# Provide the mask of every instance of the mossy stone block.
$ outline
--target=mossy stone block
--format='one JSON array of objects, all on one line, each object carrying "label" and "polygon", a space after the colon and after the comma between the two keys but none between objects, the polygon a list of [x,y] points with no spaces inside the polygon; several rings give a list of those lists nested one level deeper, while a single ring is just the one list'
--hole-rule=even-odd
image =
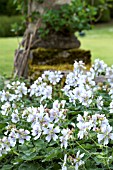
[{"label": "mossy stone block", "polygon": [[60,70],[62,71],[73,70],[73,65],[75,60],[78,61],[82,60],[88,68],[91,66],[91,54],[89,50],[77,49],[64,50],[58,49],[52,49],[38,48],[32,51],[32,59],[29,59],[29,76],[35,79],[45,70]]}]

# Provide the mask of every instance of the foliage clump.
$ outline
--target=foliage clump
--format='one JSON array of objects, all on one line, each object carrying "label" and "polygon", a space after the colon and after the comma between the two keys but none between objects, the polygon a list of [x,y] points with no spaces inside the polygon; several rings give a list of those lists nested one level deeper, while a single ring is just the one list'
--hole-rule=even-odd
[{"label": "foliage clump", "polygon": [[96,13],[96,8],[93,7],[89,5],[84,1],[78,0],[72,0],[70,4],[66,4],[59,7],[59,9],[52,9],[46,10],[44,14],[40,17],[42,17],[42,21],[43,25],[39,30],[39,34],[43,37],[46,35],[53,33],[57,33],[65,35],[69,35],[72,34],[77,31],[81,32],[83,30],[87,30],[91,29],[91,23],[94,19],[94,17]]}]

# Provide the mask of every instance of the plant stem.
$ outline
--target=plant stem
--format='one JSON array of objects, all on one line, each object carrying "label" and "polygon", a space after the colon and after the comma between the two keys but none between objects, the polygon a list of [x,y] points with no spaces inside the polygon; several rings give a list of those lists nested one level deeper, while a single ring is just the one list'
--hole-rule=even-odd
[{"label": "plant stem", "polygon": [[89,154],[90,154],[90,152],[83,148],[79,143],[79,142],[76,141],[77,145],[79,145],[81,148],[82,149]]}]

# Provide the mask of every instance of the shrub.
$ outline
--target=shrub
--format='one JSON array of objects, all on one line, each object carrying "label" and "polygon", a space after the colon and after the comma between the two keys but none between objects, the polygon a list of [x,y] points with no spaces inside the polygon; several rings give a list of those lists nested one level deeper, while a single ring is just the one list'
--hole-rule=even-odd
[{"label": "shrub", "polygon": [[46,10],[44,14],[42,14],[42,25],[39,29],[39,33],[41,37],[45,37],[45,36],[50,34],[53,33],[60,33],[66,35],[70,35],[77,31],[87,30],[91,29],[91,21],[94,20],[94,17],[96,13],[96,9],[94,7],[87,5],[88,4],[80,0],[75,0],[77,1],[72,0],[70,4],[66,4],[58,7],[60,8],[58,9],[52,9]]},{"label": "shrub", "polygon": [[[0,37],[10,37],[17,36],[18,33],[19,36],[23,35],[24,30],[23,26],[21,29],[21,26],[23,21],[22,16],[10,16],[12,17],[4,16],[0,16]],[[14,25],[16,23],[20,26],[18,30],[18,32],[16,35],[15,32],[11,31],[13,23]]]}]

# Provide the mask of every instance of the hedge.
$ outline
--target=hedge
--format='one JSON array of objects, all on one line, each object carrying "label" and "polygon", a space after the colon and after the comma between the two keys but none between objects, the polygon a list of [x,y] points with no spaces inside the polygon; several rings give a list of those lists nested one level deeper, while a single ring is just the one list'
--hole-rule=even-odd
[{"label": "hedge", "polygon": [[17,6],[18,5],[14,4],[14,0],[0,0],[0,15],[5,15],[9,16],[16,15],[20,13],[18,9],[17,11]]},{"label": "hedge", "polygon": [[[24,31],[24,28],[20,29],[20,28],[23,23],[22,16],[9,16],[11,17],[5,16],[0,16],[0,37],[10,37],[17,36],[18,33],[18,36],[22,36]],[[18,30],[17,34],[14,34],[16,33],[11,31],[13,23],[14,24],[19,25],[19,32]]]}]

